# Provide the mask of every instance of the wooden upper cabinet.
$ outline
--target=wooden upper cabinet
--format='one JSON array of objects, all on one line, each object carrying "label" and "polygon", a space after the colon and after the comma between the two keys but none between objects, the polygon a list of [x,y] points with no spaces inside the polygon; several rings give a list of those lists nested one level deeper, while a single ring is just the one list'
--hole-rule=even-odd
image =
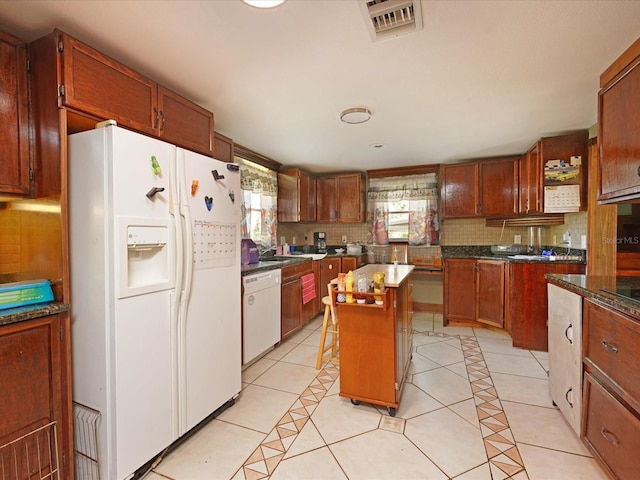
[{"label": "wooden upper cabinet", "polygon": [[30,182],[29,131],[27,63],[26,46],[18,39],[8,34],[0,32],[0,179],[0,192],[4,193],[24,195],[30,193]]},{"label": "wooden upper cabinet", "polygon": [[366,210],[365,194],[366,182],[363,173],[350,173],[317,178],[317,222],[364,222]]},{"label": "wooden upper cabinet", "polygon": [[213,157],[214,134],[213,129],[214,122],[212,113],[101,53],[89,46],[66,34],[56,30],[57,48],[60,55],[61,71],[59,82],[59,105],[93,116],[97,119],[115,119],[120,126],[158,137],[168,142]]},{"label": "wooden upper cabinet", "polygon": [[519,194],[518,209],[520,214],[539,214],[544,213],[544,172],[545,164],[551,160],[560,160],[570,164],[571,157],[578,156],[582,158],[582,166],[580,172],[580,210],[585,210],[587,203],[587,152],[588,130],[582,130],[570,134],[540,138],[526,153],[520,160],[519,175]]},{"label": "wooden upper cabinet", "polygon": [[210,156],[214,156],[214,114],[176,93],[158,85],[158,111],[160,117],[158,123],[158,134],[160,138],[170,143],[174,143],[182,147]]},{"label": "wooden upper cabinet", "polygon": [[542,183],[543,179],[543,171],[539,160],[538,145],[537,143],[527,151],[521,158],[519,164],[519,183],[518,210],[520,214],[530,214],[542,212],[542,195],[543,187]]},{"label": "wooden upper cabinet", "polygon": [[278,174],[278,221],[283,222],[304,222],[316,220],[316,179],[307,173],[297,168],[281,170]]},{"label": "wooden upper cabinet", "polygon": [[225,162],[230,163],[234,163],[234,144],[233,140],[225,136],[218,133],[219,132],[214,132],[214,157],[219,160]]},{"label": "wooden upper cabinet", "polygon": [[87,45],[64,33],[59,32],[58,45],[62,68],[59,97],[62,106],[89,113],[99,118],[116,120],[118,124],[149,134],[156,134],[157,90],[156,83],[113,60]]},{"label": "wooden upper cabinet", "polygon": [[321,177],[317,179],[317,222],[334,222],[338,220],[338,213],[337,182],[336,177],[332,176],[328,177]]},{"label": "wooden upper cabinet", "polygon": [[510,157],[506,158],[491,160],[483,160],[478,162],[478,214],[482,216],[494,216],[513,215],[518,213],[518,157]]},{"label": "wooden upper cabinet", "polygon": [[337,175],[337,189],[339,220],[341,222],[363,222],[365,219],[365,183],[364,176],[358,172],[353,174]]},{"label": "wooden upper cabinet", "polygon": [[478,179],[478,167],[477,162],[469,162],[459,164],[443,165],[441,172],[441,192],[442,218],[466,218],[476,216],[477,211],[478,189],[477,191]]},{"label": "wooden upper cabinet", "polygon": [[640,198],[640,116],[638,112],[640,108],[640,38],[601,76],[601,88],[598,99],[598,134],[599,156],[599,189],[598,200],[607,202],[624,201]]}]

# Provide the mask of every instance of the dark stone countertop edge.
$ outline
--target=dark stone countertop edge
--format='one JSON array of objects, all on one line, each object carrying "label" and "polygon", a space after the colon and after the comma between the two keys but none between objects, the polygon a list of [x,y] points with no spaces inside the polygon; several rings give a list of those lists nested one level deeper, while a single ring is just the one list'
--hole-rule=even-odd
[{"label": "dark stone countertop edge", "polygon": [[636,320],[640,321],[640,303],[625,299],[602,291],[604,289],[612,291],[616,291],[616,285],[625,286],[632,288],[640,288],[640,277],[593,276],[576,274],[545,274],[545,279],[550,283],[558,286],[588,299],[593,300],[610,307],[620,312],[635,318]]},{"label": "dark stone countertop edge", "polygon": [[575,264],[586,264],[585,257],[586,259],[585,251],[577,249],[572,249],[570,254],[580,255],[582,259],[560,260],[562,259],[550,260],[520,259],[514,259],[504,255],[496,255],[491,252],[491,246],[485,245],[479,246],[441,246],[442,258],[464,259],[465,258],[485,260],[494,260],[503,261],[511,263],[538,263],[543,264],[552,263]]},{"label": "dark stone countertop edge", "polygon": [[59,302],[51,302],[53,303],[31,305],[1,310],[0,311],[0,326],[2,326],[43,317],[60,313],[70,310],[70,306],[71,305]]}]

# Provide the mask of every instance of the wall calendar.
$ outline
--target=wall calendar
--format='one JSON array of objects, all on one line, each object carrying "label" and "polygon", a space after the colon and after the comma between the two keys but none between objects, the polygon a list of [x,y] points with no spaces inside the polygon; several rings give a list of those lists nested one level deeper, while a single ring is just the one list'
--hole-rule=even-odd
[{"label": "wall calendar", "polygon": [[194,269],[204,269],[231,266],[235,264],[236,256],[236,244],[237,228],[236,224],[221,223],[198,220],[194,220],[193,225],[193,255]]}]

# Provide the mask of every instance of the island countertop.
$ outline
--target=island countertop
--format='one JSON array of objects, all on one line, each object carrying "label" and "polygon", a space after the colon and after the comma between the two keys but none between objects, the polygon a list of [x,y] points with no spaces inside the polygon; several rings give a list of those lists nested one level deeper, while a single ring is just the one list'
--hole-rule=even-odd
[{"label": "island countertop", "polygon": [[367,264],[353,271],[356,274],[364,274],[367,278],[372,278],[375,272],[383,272],[385,275],[384,283],[385,287],[392,287],[397,288],[409,277],[414,269],[414,265],[398,264],[400,265],[386,264]]}]

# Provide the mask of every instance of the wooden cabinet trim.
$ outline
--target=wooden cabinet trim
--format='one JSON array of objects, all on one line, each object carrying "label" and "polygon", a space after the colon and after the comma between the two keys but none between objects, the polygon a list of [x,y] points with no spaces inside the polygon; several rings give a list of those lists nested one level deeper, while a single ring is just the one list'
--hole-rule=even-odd
[{"label": "wooden cabinet trim", "polygon": [[627,68],[632,62],[640,56],[640,37],[614,61],[612,65],[607,68],[600,76],[600,88],[604,87]]}]

